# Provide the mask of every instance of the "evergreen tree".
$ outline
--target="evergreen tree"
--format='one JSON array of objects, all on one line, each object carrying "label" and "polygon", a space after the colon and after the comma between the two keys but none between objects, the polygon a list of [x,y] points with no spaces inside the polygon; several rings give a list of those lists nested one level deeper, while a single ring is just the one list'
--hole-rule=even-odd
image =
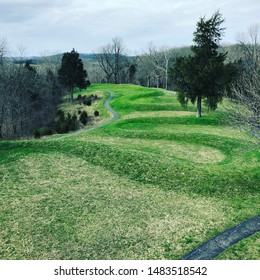
[{"label": "evergreen tree", "polygon": [[84,71],[84,67],[82,61],[79,57],[79,55],[74,49],[69,53],[64,53],[62,59],[61,67],[58,72],[60,83],[68,90],[69,90],[71,97],[71,101],[73,104],[73,92],[75,88],[76,87],[77,87],[81,89],[85,89],[87,86],[87,73],[85,69]]},{"label": "evergreen tree", "polygon": [[224,20],[218,10],[208,21],[204,17],[199,20],[197,24],[197,28],[195,32],[193,41],[196,43],[192,48],[193,54],[187,57],[181,57],[176,60],[171,71],[171,75],[179,92],[178,94],[178,98],[181,104],[186,105],[190,99],[193,104],[197,101],[197,116],[201,118],[201,105],[203,100],[209,109],[216,110],[218,102],[222,101],[224,93],[233,76],[232,65],[224,64],[226,53],[221,53],[218,51],[219,45],[224,28],[219,27],[224,21]]},{"label": "evergreen tree", "polygon": [[31,66],[29,61],[27,60],[25,63],[25,69],[29,70],[27,71],[32,71],[30,72],[36,73],[36,69],[32,66]]}]

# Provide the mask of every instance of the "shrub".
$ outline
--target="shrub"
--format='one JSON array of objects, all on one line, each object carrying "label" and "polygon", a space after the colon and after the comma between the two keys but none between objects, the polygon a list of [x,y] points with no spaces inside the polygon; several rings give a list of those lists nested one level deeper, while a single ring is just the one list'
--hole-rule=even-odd
[{"label": "shrub", "polygon": [[97,117],[99,116],[99,111],[96,110],[94,113],[94,116]]},{"label": "shrub", "polygon": [[67,121],[65,119],[63,120],[59,120],[56,122],[55,129],[58,134],[63,133],[67,133],[69,130]]},{"label": "shrub", "polygon": [[77,120],[77,116],[75,112],[72,117],[72,119],[75,123]]},{"label": "shrub", "polygon": [[80,115],[82,111],[80,110],[78,110],[78,114]]},{"label": "shrub", "polygon": [[58,110],[56,114],[56,116],[62,119],[65,119],[65,116],[63,111],[62,110]]},{"label": "shrub", "polygon": [[85,104],[83,105],[91,106],[91,100],[88,99],[83,102]]},{"label": "shrub", "polygon": [[78,126],[77,117],[76,113],[74,113],[72,117],[71,124],[71,125],[70,129],[72,130],[76,130]]},{"label": "shrub", "polygon": [[46,135],[52,135],[53,133],[52,129],[48,127],[43,127],[39,129],[39,131],[41,136]]},{"label": "shrub", "polygon": [[87,121],[88,115],[86,111],[83,111],[81,114],[79,119],[82,124],[85,125],[87,124]]},{"label": "shrub", "polygon": [[33,132],[35,139],[39,139],[41,136],[40,131],[37,129]]},{"label": "shrub", "polygon": [[57,112],[57,116],[58,118],[55,123],[55,131],[58,133],[64,133],[68,132],[69,128],[68,130],[67,119],[66,120],[65,115],[63,111],[60,110]]},{"label": "shrub", "polygon": [[56,121],[55,128],[56,132],[59,133],[67,133],[69,131],[73,131],[77,129],[78,125],[77,117],[75,113],[74,112],[73,117],[69,112],[66,117],[62,118],[60,118]]},{"label": "shrub", "polygon": [[68,129],[68,131],[72,130],[73,131],[77,129],[77,117],[75,113],[74,113],[72,117],[70,113],[68,113],[67,116],[66,120]]}]

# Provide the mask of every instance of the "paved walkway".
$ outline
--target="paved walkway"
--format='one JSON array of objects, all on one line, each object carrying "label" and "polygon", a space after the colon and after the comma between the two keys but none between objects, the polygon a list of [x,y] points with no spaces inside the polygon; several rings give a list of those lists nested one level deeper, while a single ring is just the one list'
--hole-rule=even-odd
[{"label": "paved walkway", "polygon": [[89,131],[95,130],[96,129],[107,125],[113,122],[118,119],[119,116],[117,112],[112,109],[109,105],[110,100],[114,97],[113,92],[109,90],[110,91],[108,91],[110,95],[108,99],[106,100],[105,104],[105,108],[113,114],[113,118],[106,122],[102,124],[89,128],[88,128],[74,132],[70,133],[67,134],[56,138],[50,139],[48,140],[59,140],[75,136],[83,134]]},{"label": "paved walkway", "polygon": [[209,240],[196,249],[191,252],[183,257],[182,256],[182,260],[208,260],[212,259],[217,256],[221,253],[226,249],[241,240],[257,232],[260,232],[260,215],[245,221],[233,227],[214,237]]}]

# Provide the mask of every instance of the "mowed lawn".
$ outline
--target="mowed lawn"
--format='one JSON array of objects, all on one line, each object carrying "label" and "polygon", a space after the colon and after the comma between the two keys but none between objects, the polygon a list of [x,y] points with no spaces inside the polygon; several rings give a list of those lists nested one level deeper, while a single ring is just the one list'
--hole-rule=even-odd
[{"label": "mowed lawn", "polygon": [[[253,139],[243,133],[220,123],[221,108],[214,112],[205,112],[203,118],[197,120],[195,106],[181,107],[178,102],[175,93],[166,91],[129,85],[92,85],[86,92],[90,94],[96,93],[100,96],[108,96],[108,90],[112,90],[115,96],[110,103],[111,107],[121,115],[118,120],[104,127],[76,136],[60,139],[52,136],[37,140],[11,141],[0,141],[0,259],[178,259],[208,239],[234,225],[259,214],[260,196],[259,150]],[[229,249],[218,257],[224,259],[260,259],[259,242],[259,234],[256,234]],[[101,110],[101,122],[103,117],[107,120],[111,115]]]}]

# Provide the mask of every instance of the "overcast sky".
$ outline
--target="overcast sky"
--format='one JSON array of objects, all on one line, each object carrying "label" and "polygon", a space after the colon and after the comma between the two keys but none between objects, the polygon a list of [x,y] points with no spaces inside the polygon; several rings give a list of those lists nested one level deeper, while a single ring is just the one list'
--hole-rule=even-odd
[{"label": "overcast sky", "polygon": [[62,52],[69,51],[73,48],[82,53],[91,53],[107,43],[114,37],[121,37],[131,54],[138,53],[147,47],[148,43],[152,42],[157,46],[167,46],[172,47],[188,45],[192,44],[193,33],[196,28],[196,22],[203,16],[210,17],[218,8],[225,19],[223,26],[227,28],[222,43],[236,43],[236,35],[240,32],[246,32],[249,26],[260,21],[260,0],[127,0],[8,0],[0,0],[0,38],[6,37],[10,49],[15,50],[18,45],[26,48],[25,55],[41,55],[45,49],[52,52]]}]

